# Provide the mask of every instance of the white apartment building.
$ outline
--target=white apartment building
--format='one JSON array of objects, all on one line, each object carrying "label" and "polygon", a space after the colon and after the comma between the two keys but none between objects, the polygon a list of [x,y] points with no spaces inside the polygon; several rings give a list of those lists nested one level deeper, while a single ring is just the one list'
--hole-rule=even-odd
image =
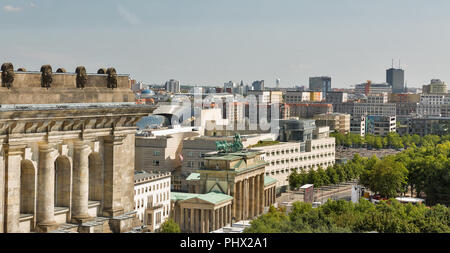
[{"label": "white apartment building", "polygon": [[388,93],[384,92],[380,93],[371,93],[367,95],[367,103],[376,104],[381,104],[388,103]]},{"label": "white apartment building", "polygon": [[350,122],[350,133],[357,134],[361,136],[365,136],[366,128],[365,130],[366,124],[366,117],[364,116],[361,116],[357,117],[351,117]]},{"label": "white apartment building", "polygon": [[442,112],[441,110],[446,100],[446,96],[442,94],[422,94],[420,97],[420,101],[418,105],[417,106],[417,112],[418,116],[423,117],[440,117]]},{"label": "white apartment building", "polygon": [[170,211],[170,201],[171,179],[171,173],[159,173],[135,172],[134,181],[134,196],[135,210],[140,221],[150,229],[150,231],[155,231],[159,230],[161,224],[169,217]]},{"label": "white apartment building", "polygon": [[396,117],[395,115],[393,116],[367,116],[366,121],[366,131],[368,134],[372,134],[378,136],[385,136],[389,133],[392,132],[396,132]]},{"label": "white apartment building", "polygon": [[288,176],[296,169],[298,170],[303,169],[308,172],[311,169],[317,170],[319,166],[325,169],[335,163],[335,138],[325,137],[326,138],[315,139],[304,142],[280,142],[280,143],[268,146],[254,147],[251,150],[259,151],[265,153],[261,156],[268,164],[266,167],[266,175],[271,177],[277,180],[277,189],[282,188],[289,186]]},{"label": "white apartment building", "polygon": [[355,103],[354,106],[354,110],[352,116],[353,116],[357,117],[366,115],[383,116],[389,116],[396,115],[396,104],[394,103],[372,104],[374,103]]},{"label": "white apartment building", "polygon": [[445,95],[441,94],[442,95],[436,94],[421,94],[420,99],[420,104],[440,105],[443,104],[446,97]]}]

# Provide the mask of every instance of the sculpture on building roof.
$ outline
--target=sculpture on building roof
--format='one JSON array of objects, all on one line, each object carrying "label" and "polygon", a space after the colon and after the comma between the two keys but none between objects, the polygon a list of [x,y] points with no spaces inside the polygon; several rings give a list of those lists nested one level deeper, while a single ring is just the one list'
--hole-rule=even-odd
[{"label": "sculpture on building roof", "polygon": [[42,74],[41,85],[41,87],[47,88],[51,87],[51,84],[53,80],[52,75],[52,67],[49,65],[43,65],[40,70]]},{"label": "sculpture on building roof", "polygon": [[56,72],[59,73],[66,73],[66,69],[64,68],[58,68]]},{"label": "sculpture on building roof", "polygon": [[76,75],[77,73],[76,80],[76,87],[79,88],[84,88],[87,82],[87,77],[86,70],[84,66],[78,66],[76,69]]},{"label": "sculpture on building roof", "polygon": [[6,87],[9,89],[14,81],[14,71],[12,63],[4,63],[1,67],[2,74],[1,75],[2,79],[2,83],[1,85],[2,87]]},{"label": "sculpture on building roof", "polygon": [[108,76],[108,82],[107,87],[110,88],[117,88],[117,74],[115,69],[113,68],[108,68],[106,73]]},{"label": "sculpture on building roof", "polygon": [[234,137],[234,139],[233,143],[229,143],[226,141],[216,141],[216,146],[217,150],[221,153],[231,153],[241,151],[243,148],[243,146],[240,135],[237,132]]},{"label": "sculpture on building roof", "polygon": [[106,74],[106,69],[104,68],[100,68],[97,72],[97,74]]}]

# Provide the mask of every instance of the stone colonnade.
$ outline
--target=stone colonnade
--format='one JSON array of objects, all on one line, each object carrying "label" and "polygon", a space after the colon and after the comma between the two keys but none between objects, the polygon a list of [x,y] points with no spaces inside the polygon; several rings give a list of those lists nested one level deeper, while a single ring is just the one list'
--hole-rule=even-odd
[{"label": "stone colonnade", "polygon": [[[99,156],[95,160],[103,160],[98,152],[93,152],[91,147],[98,146],[99,141],[76,139],[61,141],[41,141],[36,143],[22,144],[3,144],[3,160],[5,160],[0,169],[4,168],[6,176],[5,187],[4,212],[0,212],[4,222],[0,225],[2,231],[7,233],[22,232],[21,222],[28,218],[33,220],[28,230],[40,232],[48,232],[58,228],[59,222],[55,218],[57,212],[56,207],[68,210],[66,222],[80,224],[94,218],[89,215],[89,206],[90,196],[103,196],[94,200],[100,201],[103,208],[103,217],[113,217],[124,213],[120,184],[122,164],[122,153],[127,149],[122,146],[125,135],[103,137],[103,156],[106,163],[101,162],[94,165],[90,164],[91,154]],[[103,185],[92,187],[103,192],[90,194],[90,185],[96,184],[100,181]],[[31,146],[37,147],[34,151],[38,153],[32,161]],[[72,146],[71,155],[68,154],[68,145]],[[96,174],[96,178],[92,178],[92,174]]]},{"label": "stone colonnade", "polygon": [[203,207],[199,206],[195,207],[191,206],[186,206],[182,204],[177,206],[177,208],[173,210],[175,223],[180,224],[181,231],[187,233],[208,233],[221,228],[232,223],[232,206],[230,201],[228,203],[217,206]]},{"label": "stone colonnade", "polygon": [[233,206],[233,216],[235,219],[235,221],[251,219],[256,217],[263,213],[264,207],[264,201],[265,197],[264,192],[264,173],[252,176],[236,181],[233,188],[234,195]]},{"label": "stone colonnade", "polygon": [[269,207],[275,203],[276,201],[276,184],[273,184],[273,186],[266,187],[264,191],[264,206]]}]

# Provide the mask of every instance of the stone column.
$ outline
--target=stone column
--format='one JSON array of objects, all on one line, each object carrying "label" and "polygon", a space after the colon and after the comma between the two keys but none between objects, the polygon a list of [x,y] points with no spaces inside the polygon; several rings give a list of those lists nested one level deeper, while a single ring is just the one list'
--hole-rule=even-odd
[{"label": "stone column", "polygon": [[177,224],[180,224],[180,228],[181,232],[184,232],[184,207],[183,209],[180,205],[180,223]]},{"label": "stone column", "polygon": [[244,209],[243,216],[243,220],[247,220],[248,218],[248,194],[249,196],[248,189],[248,179],[245,179],[244,182],[243,200],[243,205]]},{"label": "stone column", "polygon": [[4,187],[5,200],[4,209],[4,213],[5,233],[15,233],[19,232],[20,204],[21,195],[20,191],[21,183],[21,163],[23,151],[26,146],[24,145],[9,145],[5,151],[5,160],[6,164],[4,172],[4,185],[0,185],[0,187]]},{"label": "stone column", "polygon": [[195,219],[194,212],[194,208],[190,208],[190,233],[194,233],[194,223]]},{"label": "stone column", "polygon": [[89,192],[89,160],[90,148],[86,141],[78,141],[74,142],[73,161],[73,184],[72,207],[72,223],[82,223],[93,218],[89,216],[88,210]]},{"label": "stone column", "polygon": [[265,175],[263,174],[261,174],[259,178],[259,210],[259,214],[262,214],[264,210],[264,181]]},{"label": "stone column", "polygon": [[236,218],[237,218],[237,195],[238,197],[237,192],[237,183],[235,182],[233,186],[233,192],[232,209],[232,213],[231,215]]},{"label": "stone column", "polygon": [[205,210],[206,214],[205,221],[206,233],[209,233],[210,231],[210,227],[209,229],[210,223],[210,210]]},{"label": "stone column", "polygon": [[[5,187],[0,187],[0,233],[4,233],[4,204],[5,200],[4,198],[5,192],[4,194]],[[5,163],[4,158],[2,146],[3,148],[3,145],[1,141],[0,144],[0,186],[5,186],[5,166],[4,168]]]},{"label": "stone column", "polygon": [[259,180],[259,176],[256,176],[254,179],[255,184],[254,185],[254,191],[255,189],[254,196],[254,206],[255,210],[254,213],[254,217],[256,217],[258,216],[260,212],[259,213],[260,197],[260,189]]},{"label": "stone column", "polygon": [[123,145],[123,141],[125,138],[125,136],[119,136],[113,135],[106,138],[105,137],[104,144],[104,208],[103,215],[107,217],[112,217],[120,215],[124,213],[121,200],[122,197],[121,192],[122,180],[121,176],[122,164],[122,155],[124,155]]},{"label": "stone column", "polygon": [[253,218],[255,209],[254,211],[255,198],[254,200],[255,190],[254,177],[251,177],[249,180],[249,192],[248,196],[249,200],[249,218]]},{"label": "stone column", "polygon": [[272,188],[272,203],[275,203],[276,201],[276,190],[275,189],[277,188],[273,187]]},{"label": "stone column", "polygon": [[200,233],[205,233],[205,210],[203,209],[201,209],[201,214],[200,225],[201,225],[200,229]]},{"label": "stone column", "polygon": [[224,214],[225,212],[224,217],[224,225],[225,227],[228,223],[228,219],[229,213],[228,206],[225,206],[224,209]]},{"label": "stone column", "polygon": [[240,220],[241,218],[241,213],[240,209],[241,205],[241,185],[239,180],[237,183],[236,181],[236,190],[235,199],[236,197],[235,206],[235,216],[237,220]]},{"label": "stone column", "polygon": [[216,226],[216,230],[219,229],[220,229],[220,224],[219,222],[220,218],[219,209],[216,209],[215,212],[216,212],[215,217],[216,215],[216,222],[215,220]]},{"label": "stone column", "polygon": [[39,158],[38,181],[38,189],[37,196],[38,194],[37,205],[37,226],[39,232],[47,232],[56,229],[57,225],[55,221],[54,212],[54,197],[55,177],[54,156],[53,154],[55,151],[51,144],[46,143],[39,145]]},{"label": "stone column", "polygon": [[220,213],[220,226],[221,228],[224,227],[224,208],[222,207],[219,209]]},{"label": "stone column", "polygon": [[215,211],[213,208],[211,211],[211,217],[212,215],[211,219],[212,231],[215,231],[216,229],[216,224]]},{"label": "stone column", "polygon": [[233,221],[232,218],[233,218],[231,214],[231,205],[229,208],[230,217],[229,215],[229,221],[231,227]]},{"label": "stone column", "polygon": [[195,209],[194,212],[195,218],[194,223],[195,221],[195,228],[194,232],[197,233],[201,232],[200,231],[200,211],[199,209]]}]

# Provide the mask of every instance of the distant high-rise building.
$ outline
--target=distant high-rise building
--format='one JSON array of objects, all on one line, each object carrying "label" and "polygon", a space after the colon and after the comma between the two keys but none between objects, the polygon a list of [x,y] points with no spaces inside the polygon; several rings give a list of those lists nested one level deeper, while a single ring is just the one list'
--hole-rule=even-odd
[{"label": "distant high-rise building", "polygon": [[166,92],[176,93],[180,93],[180,85],[179,81],[172,79],[165,83],[165,88]]},{"label": "distant high-rise building", "polygon": [[276,81],[276,88],[278,89],[280,86],[280,79],[277,78]]},{"label": "distant high-rise building", "polygon": [[253,90],[258,91],[264,91],[264,80],[260,80],[262,81],[254,81],[252,84]]},{"label": "distant high-rise building", "polygon": [[390,85],[392,86],[392,93],[401,93],[405,92],[404,72],[404,70],[400,69],[391,68],[387,70],[386,71],[386,82]]},{"label": "distant high-rise building", "polygon": [[323,93],[325,99],[326,97],[326,93],[330,91],[331,91],[331,77],[323,76],[319,77],[310,77],[309,80],[309,89],[312,91],[319,91]]}]

